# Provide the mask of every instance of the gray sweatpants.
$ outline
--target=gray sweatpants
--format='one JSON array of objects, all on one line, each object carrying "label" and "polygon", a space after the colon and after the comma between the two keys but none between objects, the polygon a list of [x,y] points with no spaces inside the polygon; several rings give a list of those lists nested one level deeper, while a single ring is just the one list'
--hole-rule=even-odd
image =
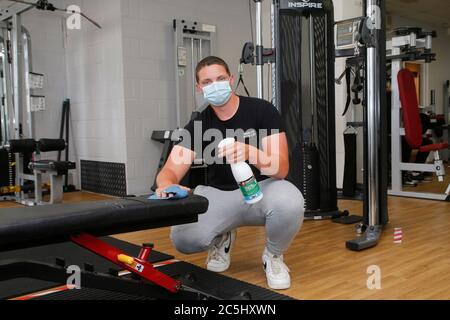
[{"label": "gray sweatpants", "polygon": [[202,196],[209,200],[209,210],[204,214],[199,216],[199,222],[191,224],[173,227],[171,231],[171,239],[177,250],[185,254],[189,254],[207,251],[213,245],[225,234],[240,227],[249,226],[265,226],[267,238],[267,248],[273,255],[282,255],[289,247],[302,226],[304,218],[304,199],[301,193],[293,184],[284,180],[269,179],[260,183],[264,196],[263,200],[253,206],[245,203],[240,190],[232,191],[223,191],[210,187],[200,186],[195,189],[194,194]]}]

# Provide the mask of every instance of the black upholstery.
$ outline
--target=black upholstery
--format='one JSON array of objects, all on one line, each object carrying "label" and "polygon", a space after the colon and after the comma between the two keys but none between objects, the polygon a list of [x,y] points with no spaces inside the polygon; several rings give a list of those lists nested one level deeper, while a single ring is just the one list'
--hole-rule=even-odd
[{"label": "black upholstery", "polygon": [[151,201],[144,198],[132,198],[76,204],[66,204],[26,208],[0,209],[0,251],[6,251],[68,241],[70,236],[79,233],[87,233],[97,236],[104,236],[197,222],[199,214],[206,213],[208,206],[207,199],[197,196],[192,196],[186,199],[175,201]]},{"label": "black upholstery", "polygon": [[29,166],[31,170],[56,171],[59,176],[67,174],[69,170],[73,170],[76,169],[76,164],[72,162],[63,161],[43,160],[39,160],[41,161],[37,161],[31,162]]},{"label": "black upholstery", "polygon": [[38,143],[38,147],[40,152],[65,151],[66,147],[66,141],[63,139],[41,139]]}]

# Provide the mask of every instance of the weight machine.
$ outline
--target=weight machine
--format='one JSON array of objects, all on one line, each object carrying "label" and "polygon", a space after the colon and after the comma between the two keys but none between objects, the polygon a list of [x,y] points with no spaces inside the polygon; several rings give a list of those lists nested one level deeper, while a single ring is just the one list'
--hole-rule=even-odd
[{"label": "weight machine", "polygon": [[[27,29],[22,26],[21,14],[35,7],[42,10],[50,10],[48,1],[39,1],[40,5],[48,4],[41,8],[35,4],[13,1],[14,4],[9,3],[6,8],[2,2],[0,21],[0,58],[2,102],[0,109],[1,120],[0,125],[0,168],[2,175],[0,182],[0,194],[1,200],[15,201],[22,204],[31,206],[45,204],[42,200],[42,175],[49,173],[51,182],[50,188],[51,204],[60,202],[62,198],[62,176],[67,175],[69,170],[75,169],[75,164],[68,161],[60,161],[44,161],[40,158],[41,152],[64,151],[68,145],[61,135],[61,139],[53,140],[47,139],[35,140],[35,132],[34,113],[45,111],[45,98],[42,94],[44,86],[44,75],[33,72],[31,45],[31,40]],[[28,196],[34,189],[34,198]]]},{"label": "weight machine", "polygon": [[[335,131],[335,38],[334,8],[331,0],[300,1],[274,0],[271,6],[272,38],[272,49],[265,49],[262,43],[262,16],[261,1],[255,0],[256,7],[257,42],[252,56],[248,51],[252,44],[247,44],[244,50],[246,60],[257,65],[258,97],[263,98],[263,68],[268,59],[275,64],[272,87],[275,106],[279,109],[285,122],[290,149],[291,169],[289,179],[304,193],[308,219],[338,218],[349,214],[340,212],[337,205]],[[385,2],[378,0],[366,0],[364,4],[363,17],[353,20],[360,26],[360,30],[351,30],[350,49],[346,56],[355,56],[355,52],[363,51],[364,73],[364,138],[365,177],[364,192],[364,222],[361,227],[362,236],[347,242],[347,249],[359,251],[375,246],[380,238],[383,227],[388,222],[387,199],[387,151],[386,144],[387,138],[385,84],[386,78],[385,61]]]},{"label": "weight machine", "polygon": [[[420,127],[411,125],[410,114],[419,116],[419,106],[415,97],[415,92],[409,91],[411,88],[406,86],[405,81],[410,80],[405,78],[405,71],[402,64],[406,61],[423,61],[426,69],[435,59],[435,55],[432,51],[432,39],[437,36],[435,32],[425,32],[418,28],[402,28],[397,30],[392,40],[388,42],[387,47],[391,54],[388,58],[392,64],[392,132],[391,136],[392,140],[392,159],[391,163],[392,169],[392,179],[390,195],[444,201],[450,201],[450,184],[444,194],[422,193],[418,192],[404,191],[402,178],[405,171],[426,172],[435,173],[441,183],[444,181],[445,174],[445,167],[440,155],[440,151],[448,150],[448,143],[435,144],[427,146],[422,146],[422,134]],[[434,156],[434,164],[427,164],[405,163],[403,161],[401,152],[402,148],[402,137],[407,137],[403,143],[410,143],[410,136],[417,136],[417,145],[414,147],[424,152],[432,152]],[[410,103],[414,100],[415,106]],[[416,123],[420,126],[420,120]],[[403,128],[401,125],[403,119]],[[432,93],[432,100],[434,100]]]}]

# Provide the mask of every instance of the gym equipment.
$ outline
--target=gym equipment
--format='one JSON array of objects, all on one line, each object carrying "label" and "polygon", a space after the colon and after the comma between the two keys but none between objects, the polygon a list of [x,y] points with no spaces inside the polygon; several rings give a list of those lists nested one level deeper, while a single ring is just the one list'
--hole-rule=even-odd
[{"label": "gym equipment", "polygon": [[[115,265],[71,242],[66,242],[48,245],[4,252],[0,252],[0,263],[7,260],[22,261],[35,261],[54,265],[57,260],[64,261],[67,266],[77,265],[81,267],[89,265],[94,266],[96,272],[107,273],[111,270],[117,270]],[[34,292],[39,292],[50,289],[54,289],[62,284],[52,282],[44,281],[28,278],[17,279],[2,281],[0,287],[0,299],[4,299],[18,297]],[[128,253],[133,256],[137,256],[142,248],[110,237],[102,237],[101,240]],[[174,259],[174,257],[153,250],[148,261],[154,264],[161,263]]]},{"label": "gym equipment", "polygon": [[[70,99],[66,99],[63,103],[61,121],[60,134],[59,139],[63,139],[67,142],[66,144],[66,148],[59,151],[57,160],[62,162],[62,151],[65,151],[64,160],[65,162],[69,162],[69,149],[70,143],[69,145],[70,137],[70,116],[71,108]],[[73,185],[69,185],[69,175],[65,174],[64,186],[63,187],[64,192],[72,192],[76,190],[76,187]]]},{"label": "gym equipment", "polygon": [[[335,98],[334,94],[335,74],[335,34],[337,39],[339,56],[360,56],[358,51],[363,50],[362,58],[353,60],[359,64],[358,70],[362,73],[354,87],[355,94],[364,89],[365,111],[364,127],[365,153],[365,175],[364,222],[360,228],[367,229],[365,234],[357,239],[347,242],[347,249],[358,251],[372,247],[377,244],[384,225],[388,223],[387,200],[387,153],[383,141],[387,141],[386,115],[384,58],[385,54],[385,5],[383,1],[368,0],[364,2],[364,10],[363,17],[347,21],[339,25],[335,33],[334,10],[332,0],[320,0],[297,2],[286,0],[274,0],[271,7],[272,35],[272,51],[275,55],[275,70],[273,86],[273,93],[275,104],[280,110],[285,122],[290,150],[291,170],[289,178],[306,196],[306,219],[341,218],[347,216],[348,212],[341,213],[337,206],[335,133]],[[258,73],[258,97],[263,98],[263,69],[264,65],[261,26],[261,1],[255,0],[257,16],[257,38],[256,50]],[[308,191],[317,188],[311,180],[313,170],[318,170],[320,179],[320,194]],[[320,196],[320,210],[312,210],[308,206],[316,203]],[[244,51],[248,57],[251,46],[247,44]],[[355,96],[354,102],[361,103],[359,96]],[[361,78],[366,79],[363,86]],[[309,108],[304,106],[312,106],[312,113]],[[337,81],[342,81],[345,74]],[[317,156],[319,160],[313,163]]]},{"label": "gym equipment", "polygon": [[[32,68],[30,56],[31,52],[31,41],[28,31],[21,26],[19,13],[12,15],[1,15],[0,20],[0,65],[2,80],[0,85],[3,98],[0,108],[1,121],[0,126],[1,138],[0,147],[5,156],[7,153],[8,161],[1,168],[1,175],[7,178],[8,184],[3,186],[3,190],[0,190],[1,200],[20,200],[20,186],[25,186],[23,179],[24,175],[31,172],[23,171],[31,160],[29,155],[35,151],[33,112],[33,89],[39,89],[39,81],[31,81],[32,79],[39,80],[40,76],[31,72]],[[22,146],[29,150],[18,151],[21,154],[14,154],[15,147],[13,142],[12,149],[10,148],[11,140],[19,140],[24,139]],[[5,20],[11,18],[12,24]],[[42,104],[43,98],[39,98]]]},{"label": "gym equipment", "polygon": [[[346,57],[346,67],[340,78],[336,80],[336,84],[341,85],[344,76],[346,81],[347,99],[345,109],[342,116],[346,116],[351,106],[365,105],[364,86],[365,58],[361,35],[363,31],[363,18],[355,18],[357,19],[346,20],[342,22],[336,22],[336,58]],[[363,128],[365,125],[364,121],[360,123],[355,122],[356,116],[354,107],[351,112],[352,121],[347,123],[347,127],[344,133],[345,157],[344,180],[343,184],[342,197],[354,199],[356,197],[357,185],[357,142],[358,128]],[[352,75],[354,75],[353,86],[352,83]],[[364,96],[360,100],[360,94]],[[352,93],[354,94],[353,100]]]},{"label": "gym equipment", "polygon": [[[197,222],[198,215],[207,211],[208,202],[204,197],[192,196],[186,199],[175,201],[149,201],[146,197],[121,199],[69,205],[57,205],[46,208],[40,207],[2,210],[0,229],[0,251],[9,251],[63,242],[69,239],[74,243],[103,258],[126,272],[130,277],[119,277],[125,273],[110,269],[108,273],[95,272],[95,267],[90,264],[85,264],[85,270],[81,271],[82,287],[87,290],[92,289],[111,291],[140,298],[163,299],[184,299],[195,300],[232,298],[242,295],[244,292],[236,292],[236,285],[223,290],[217,289],[217,277],[222,281],[225,277],[214,275],[183,263],[172,263],[165,267],[173,271],[164,273],[152,265],[148,260],[154,246],[150,244],[143,244],[136,259],[112,244],[96,237],[102,236]],[[18,278],[30,278],[59,283],[66,283],[68,275],[66,270],[67,262],[58,258],[56,265],[41,261],[5,261],[0,263],[0,281],[6,281]],[[216,280],[205,279],[211,284],[205,286],[208,290],[201,288],[195,278],[205,275]],[[185,274],[183,270],[194,270],[194,274]],[[177,268],[175,274],[173,268]]]},{"label": "gym equipment", "polygon": [[[447,80],[444,85],[444,91],[443,89],[444,95],[443,105],[444,107],[444,113],[446,113],[447,114],[446,125],[441,128],[447,133],[446,135],[447,141],[450,141],[450,89],[450,80]],[[443,157],[448,161],[450,161],[450,152],[448,149],[446,152],[445,150]]]},{"label": "gym equipment", "polygon": [[360,37],[361,42],[364,46],[363,50],[365,59],[365,82],[364,97],[365,102],[364,151],[364,182],[364,221],[360,228],[365,231],[359,238],[348,241],[346,245],[349,250],[360,251],[376,246],[379,241],[384,226],[388,223],[387,190],[388,178],[387,157],[387,149],[385,141],[387,141],[387,129],[386,122],[387,114],[386,107],[387,103],[385,94],[386,86],[385,50],[386,42],[386,12],[385,1],[377,0],[368,0],[363,2],[364,16]]},{"label": "gym equipment", "polygon": [[356,195],[357,183],[357,130],[350,126],[344,131],[345,157],[345,163],[344,176],[343,189],[342,193],[344,197],[348,197],[352,198]]},{"label": "gym equipment", "polygon": [[242,62],[256,64],[257,76],[258,98],[264,98],[263,85],[264,64],[269,63],[272,68],[272,93],[274,105],[279,109],[285,123],[290,152],[290,169],[289,180],[301,190],[305,198],[306,207],[305,220],[316,220],[338,218],[349,213],[339,211],[337,204],[335,145],[334,56],[334,10],[332,0],[304,2],[294,2],[286,0],[274,0],[271,5],[272,48],[264,48],[262,41],[262,1],[256,0],[256,44],[246,43],[243,52]]},{"label": "gym equipment", "polygon": [[43,160],[36,162],[31,162],[29,166],[34,173],[35,189],[35,196],[34,200],[36,204],[43,204],[42,197],[42,174],[50,174],[50,199],[49,204],[55,204],[62,203],[63,199],[64,190],[63,177],[68,175],[69,170],[76,170],[76,164],[72,162],[67,162],[47,160]]},{"label": "gym equipment", "polygon": [[[399,28],[387,46],[391,52],[388,58],[392,65],[392,120],[392,149],[391,153],[392,179],[390,195],[434,200],[445,201],[450,201],[450,185],[444,194],[440,194],[413,192],[403,190],[402,176],[404,171],[425,172],[435,173],[442,182],[445,174],[445,168],[439,154],[440,150],[448,149],[448,143],[438,144],[427,146],[422,146],[423,137],[419,105],[417,99],[415,82],[410,72],[403,69],[403,62],[408,61],[425,61],[424,67],[428,68],[429,63],[435,61],[435,55],[432,51],[432,39],[437,36],[435,32],[425,32],[420,28]],[[401,145],[403,135],[412,149],[419,149],[423,152],[433,152],[435,164],[427,164],[403,163],[401,153]],[[403,119],[404,128],[400,127]],[[425,72],[424,78],[429,74]],[[423,80],[427,82],[428,78]]]},{"label": "gym equipment", "polygon": [[[129,257],[126,253],[84,232],[102,236],[112,233],[121,233],[175,224],[194,222],[198,221],[197,214],[207,211],[207,200],[197,197],[186,199],[175,204],[157,201],[149,201],[144,198],[138,198],[72,205],[59,205],[48,208],[9,209],[4,211],[1,218],[2,222],[0,229],[0,250],[4,251],[8,250],[58,242],[69,237],[71,241],[104,258],[109,261],[151,283],[141,283],[134,289],[142,293],[150,289],[163,288],[173,293],[180,291],[182,284],[154,269],[147,260],[153,248],[151,245],[144,245],[138,258]],[[66,272],[64,268],[41,263],[25,262],[7,262],[2,267],[3,279],[9,279],[30,274],[35,278],[44,280],[61,281],[61,275]],[[119,285],[129,289],[130,283],[117,277],[83,272],[83,285],[88,288],[107,289],[107,283]]]},{"label": "gym equipment", "polygon": [[196,74],[195,70],[198,63],[204,58],[213,54],[216,50],[216,26],[203,23],[199,21],[190,21],[186,19],[173,20],[174,36],[175,40],[174,44],[176,52],[175,55],[176,59],[175,63],[176,67],[177,109],[177,128],[181,128],[189,122],[194,115],[202,112],[208,105],[196,91]]},{"label": "gym equipment", "polygon": [[[51,204],[61,203],[63,198],[63,176],[67,175],[70,170],[76,169],[76,164],[69,161],[40,160],[40,155],[44,152],[63,151],[67,148],[65,140],[59,139],[54,140],[50,139],[41,139],[39,142],[32,139],[25,139],[23,140],[13,140],[9,141],[9,145],[4,146],[3,151],[8,157],[8,166],[10,162],[9,155],[15,154],[17,158],[28,158],[27,160],[15,164],[18,177],[18,183],[15,187],[11,187],[13,182],[9,180],[9,186],[3,185],[7,190],[4,194],[14,193],[15,197],[4,197],[3,200],[13,200],[21,204],[28,206]],[[42,187],[43,183],[42,177],[45,173],[50,175],[50,201],[47,203],[42,201],[43,189]],[[29,191],[33,191],[34,188],[34,198],[29,198]],[[33,182],[30,190],[26,187],[29,181]],[[5,166],[3,170],[9,169]]]},{"label": "gym equipment", "polygon": [[[0,87],[3,94],[3,102],[0,108],[1,121],[0,126],[0,148],[3,154],[2,161],[0,168],[2,177],[5,177],[0,190],[1,200],[11,200],[26,205],[46,204],[42,200],[42,174],[50,172],[51,188],[51,197],[50,204],[61,202],[63,187],[61,181],[61,174],[66,174],[66,186],[68,182],[67,171],[75,169],[75,165],[68,160],[69,122],[68,100],[63,109],[63,116],[60,140],[48,139],[41,139],[38,144],[35,140],[35,132],[34,113],[45,111],[45,97],[39,94],[43,90],[44,80],[44,75],[33,71],[31,56],[31,39],[28,31],[21,25],[21,13],[25,12],[29,7],[22,3],[12,5],[0,17],[0,65],[2,80]],[[58,157],[58,161],[40,161],[41,152],[59,151],[60,153],[66,149],[66,160],[61,162],[61,156]],[[35,193],[35,199],[28,199],[27,194],[34,189]],[[46,1],[38,1],[43,10],[49,5]],[[64,123],[66,127],[66,139],[63,140]],[[65,191],[71,188],[65,186]],[[6,153],[8,160],[6,164]]]},{"label": "gym equipment", "polygon": [[[274,35],[276,50],[276,105],[280,110],[286,126],[286,131],[291,152],[291,170],[289,178],[305,195],[306,204],[318,201],[309,198],[318,197],[319,207],[306,205],[305,219],[315,219],[337,218],[342,215],[337,205],[335,145],[334,48],[334,10],[332,1],[316,1],[308,3],[316,6],[293,6],[291,1],[280,0],[275,2],[274,17]],[[308,193],[309,186],[303,178],[311,174],[309,168],[315,166],[318,174],[313,178],[318,185],[319,193]],[[318,162],[296,162],[302,159],[318,159]],[[310,144],[306,149],[305,144]]]}]

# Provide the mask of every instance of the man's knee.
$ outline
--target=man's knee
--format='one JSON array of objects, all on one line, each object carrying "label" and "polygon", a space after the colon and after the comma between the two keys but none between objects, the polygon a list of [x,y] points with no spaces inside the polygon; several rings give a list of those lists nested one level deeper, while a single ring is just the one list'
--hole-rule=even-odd
[{"label": "man's knee", "polygon": [[180,252],[184,254],[192,254],[202,252],[208,250],[211,244],[212,240],[208,240],[204,233],[197,232],[193,228],[192,230],[186,229],[185,225],[180,227],[174,227],[171,229],[171,233],[170,237],[175,248]]},{"label": "man's knee", "polygon": [[275,189],[277,194],[270,195],[269,203],[272,213],[276,215],[279,219],[286,220],[286,222],[294,221],[298,221],[302,222],[304,218],[305,207],[305,201],[303,196],[301,192],[291,183],[287,181],[279,181],[277,186]]}]

